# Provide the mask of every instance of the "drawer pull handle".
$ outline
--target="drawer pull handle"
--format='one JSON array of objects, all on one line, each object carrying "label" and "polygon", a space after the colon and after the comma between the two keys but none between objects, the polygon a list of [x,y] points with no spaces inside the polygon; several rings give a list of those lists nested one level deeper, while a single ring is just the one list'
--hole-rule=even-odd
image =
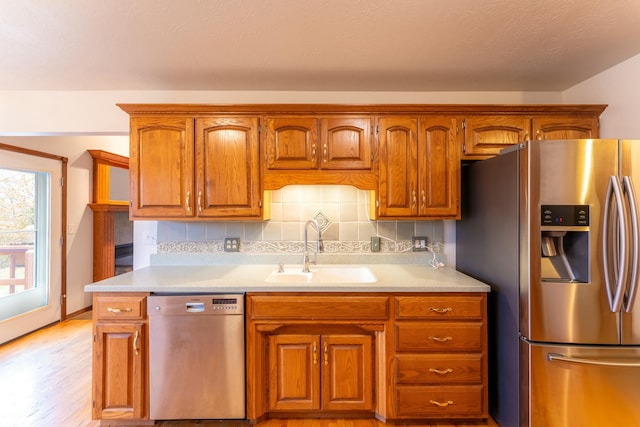
[{"label": "drawer pull handle", "polygon": [[450,307],[443,308],[435,307],[429,307],[429,311],[437,313],[445,313],[453,311],[454,310]]},{"label": "drawer pull handle", "polygon": [[115,313],[127,312],[131,312],[134,310],[130,307],[122,308],[112,307],[108,307],[107,310],[108,312]]},{"label": "drawer pull handle", "polygon": [[454,371],[450,368],[445,369],[445,370],[434,368],[429,368],[429,372],[441,375],[445,375],[453,372]]},{"label": "drawer pull handle", "polygon": [[430,400],[429,403],[439,407],[446,407],[450,405],[453,405],[454,402],[451,400],[449,400],[445,402],[439,402],[434,400]]},{"label": "drawer pull handle", "polygon": [[445,342],[453,340],[452,336],[440,337],[429,336],[429,339],[436,342]]}]

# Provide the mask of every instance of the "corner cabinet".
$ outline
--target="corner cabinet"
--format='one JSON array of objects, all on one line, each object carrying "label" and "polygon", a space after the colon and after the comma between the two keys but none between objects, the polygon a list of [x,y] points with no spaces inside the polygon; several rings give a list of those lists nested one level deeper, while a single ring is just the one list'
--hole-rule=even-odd
[{"label": "corner cabinet", "polygon": [[430,116],[428,117],[381,117],[378,122],[379,146],[379,187],[378,216],[394,218],[401,217],[459,218],[460,180],[460,167],[457,118],[445,116]]},{"label": "corner cabinet", "polygon": [[134,421],[148,420],[147,361],[147,348],[146,293],[142,294],[128,293],[124,294],[110,293],[102,294],[98,293],[93,296],[93,357],[92,418],[101,420]]},{"label": "corner cabinet", "polygon": [[159,117],[131,117],[130,156],[130,182],[131,204],[130,215],[132,219],[180,219],[185,220],[199,218],[245,219],[260,218],[261,212],[259,169],[259,119],[255,117]]}]

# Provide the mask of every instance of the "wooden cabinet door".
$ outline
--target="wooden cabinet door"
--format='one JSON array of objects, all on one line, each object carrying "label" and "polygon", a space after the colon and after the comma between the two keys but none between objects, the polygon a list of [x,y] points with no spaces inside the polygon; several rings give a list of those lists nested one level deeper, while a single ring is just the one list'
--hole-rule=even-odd
[{"label": "wooden cabinet door", "polygon": [[594,117],[549,116],[533,117],[533,130],[534,138],[538,140],[573,139],[590,139],[599,137],[598,119]]},{"label": "wooden cabinet door", "polygon": [[517,116],[502,115],[498,116],[473,116],[465,118],[465,134],[463,148],[463,156],[493,156],[499,154],[500,150],[507,147],[530,139],[531,119],[523,116]]},{"label": "wooden cabinet door", "polygon": [[337,116],[333,117],[322,117],[321,122],[321,156],[320,169],[355,169],[370,170],[372,162],[371,137],[371,117],[364,117]]},{"label": "wooden cabinet door", "polygon": [[269,380],[268,403],[269,410],[303,411],[320,409],[320,361],[321,357],[320,350],[320,335],[271,335],[269,339]]},{"label": "wooden cabinet door", "polygon": [[417,158],[418,154],[417,141],[418,119],[409,117],[381,117],[378,122],[379,144],[379,216],[396,217],[416,216],[418,212],[417,205],[418,192],[417,185]]},{"label": "wooden cabinet door", "polygon": [[259,118],[251,117],[242,118],[236,117],[212,117],[196,119],[195,157],[196,161],[196,208],[198,217],[231,217],[235,216],[260,217],[259,152]]},{"label": "wooden cabinet door", "polygon": [[277,117],[267,117],[266,121],[267,125],[266,148],[267,169],[294,169],[316,169],[318,165],[319,150],[318,129],[318,117],[301,117],[279,116]]},{"label": "wooden cabinet door", "polygon": [[131,121],[130,146],[130,181],[131,207],[130,214],[131,218],[180,217],[190,217],[194,215],[193,203],[194,199],[193,190],[194,169],[193,144],[193,119],[188,117],[133,117]]},{"label": "wooden cabinet door", "polygon": [[95,327],[93,349],[93,419],[142,419],[146,417],[146,397],[145,386],[146,382],[144,344],[146,340],[143,323],[116,323],[98,322]]},{"label": "wooden cabinet door", "polygon": [[329,335],[322,338],[322,409],[327,411],[340,410],[371,410],[373,406],[373,362],[372,337],[365,335]]},{"label": "wooden cabinet door", "polygon": [[460,175],[460,161],[457,126],[457,121],[455,117],[438,116],[421,118],[418,139],[418,204],[419,208],[418,212],[420,216],[441,217],[457,217],[459,213]]}]

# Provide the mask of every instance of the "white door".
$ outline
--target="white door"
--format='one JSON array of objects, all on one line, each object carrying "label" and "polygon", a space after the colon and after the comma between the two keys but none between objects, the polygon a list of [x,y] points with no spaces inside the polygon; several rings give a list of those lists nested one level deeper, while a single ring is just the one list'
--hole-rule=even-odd
[{"label": "white door", "polygon": [[61,271],[62,213],[61,162],[43,157],[9,151],[0,149],[0,344],[57,321],[61,319],[61,306],[60,302],[62,277]]}]

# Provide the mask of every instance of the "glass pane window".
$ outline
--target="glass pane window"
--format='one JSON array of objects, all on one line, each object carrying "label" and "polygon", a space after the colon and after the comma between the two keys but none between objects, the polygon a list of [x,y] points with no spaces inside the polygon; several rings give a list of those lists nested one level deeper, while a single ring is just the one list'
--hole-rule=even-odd
[{"label": "glass pane window", "polygon": [[47,274],[43,274],[47,271],[49,238],[48,225],[49,220],[49,174],[45,172],[0,168],[0,300],[23,293],[31,293],[30,304],[24,307],[17,299],[14,309],[3,311],[0,315],[1,320],[47,304]]}]

